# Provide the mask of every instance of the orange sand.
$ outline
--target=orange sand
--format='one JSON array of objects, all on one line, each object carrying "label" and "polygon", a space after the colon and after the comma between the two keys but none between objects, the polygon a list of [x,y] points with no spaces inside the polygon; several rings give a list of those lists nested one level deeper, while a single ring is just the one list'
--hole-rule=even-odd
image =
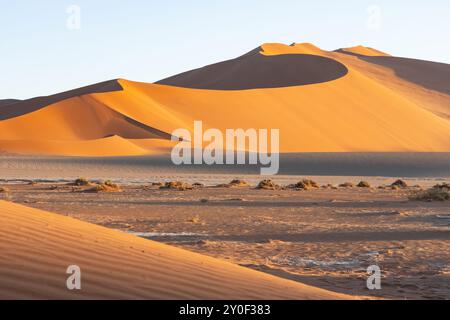
[{"label": "orange sand", "polygon": [[346,52],[362,55],[369,56],[389,56],[389,54],[383,52],[372,48],[366,47],[360,45],[358,46],[357,46],[346,48],[341,49]]},{"label": "orange sand", "polygon": [[[0,201],[0,250],[2,258],[0,262],[0,299],[343,299],[352,297],[316,288],[255,271],[226,262],[159,243],[143,239],[67,217],[3,201]],[[75,264],[81,268],[81,291],[70,291],[66,288],[67,266]]]},{"label": "orange sand", "polygon": [[[64,100],[35,112],[0,122],[0,151],[28,154],[93,155],[101,156],[150,154],[167,151],[173,143],[160,139],[140,127],[123,120],[127,117],[152,128],[168,133],[178,128],[192,129],[194,120],[202,120],[205,128],[255,128],[280,129],[280,152],[450,152],[450,119],[442,116],[450,106],[449,96],[427,90],[400,78],[384,68],[343,53],[323,51],[311,44],[297,44],[290,46],[279,44],[264,44],[261,51],[265,55],[294,54],[314,54],[334,59],[344,64],[349,70],[347,75],[336,80],[317,84],[284,88],[225,91],[179,88],[170,86],[119,80],[124,90],[104,93],[97,93]],[[366,55],[386,55],[376,50],[359,46],[343,50]]]}]

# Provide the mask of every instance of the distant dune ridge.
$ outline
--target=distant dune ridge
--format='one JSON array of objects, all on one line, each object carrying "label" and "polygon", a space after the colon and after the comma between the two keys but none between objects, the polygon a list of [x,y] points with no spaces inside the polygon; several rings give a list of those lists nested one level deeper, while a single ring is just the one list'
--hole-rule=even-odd
[{"label": "distant dune ridge", "polygon": [[359,45],[360,46],[356,46],[347,48],[342,48],[335,51],[335,52],[339,52],[348,54],[352,54],[358,56],[376,57],[377,56],[390,56],[390,55],[379,50],[368,47],[366,47]]},{"label": "distant dune ridge", "polygon": [[[0,299],[347,299],[353,297],[331,292],[242,267],[223,261],[116,231],[52,213],[30,208],[0,200],[0,251],[2,256],[0,260]],[[69,291],[66,286],[66,281],[69,276],[66,272],[69,265],[78,265],[81,269],[81,290]]]},{"label": "distant dune ridge", "polygon": [[113,80],[47,97],[40,97],[22,101],[0,100],[0,152],[22,154],[93,156],[117,156],[151,154],[167,154],[173,144],[169,139],[172,131],[178,128],[192,129],[194,120],[202,120],[205,128],[253,128],[280,129],[280,153],[301,152],[450,152],[450,65],[441,63],[394,57],[375,49],[359,46],[327,52],[309,43],[287,45],[275,43],[267,43],[238,58],[183,73],[160,81],[154,84],[133,82],[123,79]]},{"label": "distant dune ridge", "polygon": [[3,99],[5,100],[0,100],[0,107],[5,106],[19,102],[21,100],[15,99]]}]

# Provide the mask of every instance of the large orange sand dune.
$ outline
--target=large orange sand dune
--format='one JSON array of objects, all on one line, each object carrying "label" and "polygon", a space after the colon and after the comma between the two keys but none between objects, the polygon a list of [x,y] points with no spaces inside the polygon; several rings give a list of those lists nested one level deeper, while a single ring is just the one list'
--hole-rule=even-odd
[{"label": "large orange sand dune", "polygon": [[325,51],[310,44],[265,44],[241,57],[177,75],[154,84],[133,82],[121,79],[53,96],[22,102],[6,102],[0,106],[0,151],[17,153],[109,156],[167,153],[172,145],[168,140],[171,132],[178,128],[192,129],[194,120],[202,120],[205,128],[255,128],[280,129],[280,152],[450,152],[450,97],[447,85],[450,81],[450,65],[410,59],[392,57],[377,50],[360,46],[334,51]]},{"label": "large orange sand dune", "polygon": [[[350,297],[301,284],[235,265],[230,263],[137,237],[63,216],[29,208],[0,200],[0,299],[344,299]],[[81,291],[69,291],[66,287],[66,270],[69,265],[78,265],[81,269]]]}]

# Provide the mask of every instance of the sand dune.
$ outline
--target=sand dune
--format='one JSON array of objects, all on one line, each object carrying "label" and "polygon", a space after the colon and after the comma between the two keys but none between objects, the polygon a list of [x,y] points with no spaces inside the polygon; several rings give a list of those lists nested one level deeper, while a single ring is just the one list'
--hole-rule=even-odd
[{"label": "sand dune", "polygon": [[[123,233],[58,215],[7,202],[0,201],[0,251],[2,255],[0,262],[0,298],[5,299],[344,299],[349,297],[258,272],[212,258],[173,247],[139,238]],[[75,264],[81,268],[82,291],[70,291],[66,288],[67,266]]]},{"label": "sand dune", "polygon": [[21,101],[17,101],[13,104],[9,104],[0,110],[0,120],[3,120],[15,117],[27,113],[35,111],[47,106],[63,100],[81,96],[83,95],[102,92],[109,92],[122,89],[116,80],[112,80],[64,92],[49,96],[33,98]]},{"label": "sand dune", "polygon": [[3,99],[5,100],[0,100],[0,107],[9,105],[15,103],[19,102],[21,100],[13,99]]},{"label": "sand dune", "polygon": [[359,45],[360,46],[356,46],[347,48],[342,48],[335,51],[339,52],[358,55],[369,56],[375,57],[376,56],[389,56],[389,54],[383,52],[372,48]]},{"label": "sand dune", "polygon": [[397,76],[409,82],[417,84],[421,86],[432,90],[450,95],[450,65],[448,64],[413,59],[394,57],[379,57],[381,56],[374,57],[360,56],[359,58],[365,61],[379,65],[393,70]]},{"label": "sand dune", "polygon": [[170,141],[155,139],[127,139],[117,136],[112,136],[103,139],[85,140],[71,141],[71,142],[56,140],[0,140],[0,153],[6,150],[10,153],[19,154],[24,154],[29,153],[52,156],[56,155],[65,156],[72,156],[75,154],[79,156],[94,157],[100,155],[107,157],[120,156],[126,155],[131,156],[167,154],[170,152],[172,144]]},{"label": "sand dune", "polygon": [[[184,73],[161,81],[155,84],[141,83],[120,79],[45,98],[10,104],[0,107],[0,149],[4,152],[46,154],[83,155],[87,154],[105,156],[98,150],[85,151],[83,146],[109,144],[108,137],[117,136],[140,148],[116,146],[114,155],[153,153],[155,147],[160,150],[168,146],[169,133],[178,128],[192,129],[194,120],[202,120],[205,128],[278,128],[281,134],[280,152],[450,152],[450,98],[446,90],[448,65],[391,57],[377,50],[360,46],[329,52],[308,43],[286,45],[269,42],[239,58]],[[67,148],[59,152],[56,145],[74,145],[72,152]],[[146,147],[148,139],[152,140],[151,147]]]},{"label": "sand dune", "polygon": [[274,88],[307,85],[320,83],[334,80],[346,75],[348,71],[346,67],[335,60],[312,54],[299,54],[291,55],[287,54],[273,55],[269,55],[261,54],[262,48],[258,48],[241,57],[183,73],[157,82],[159,84],[198,89],[229,90],[242,90],[264,88]]}]

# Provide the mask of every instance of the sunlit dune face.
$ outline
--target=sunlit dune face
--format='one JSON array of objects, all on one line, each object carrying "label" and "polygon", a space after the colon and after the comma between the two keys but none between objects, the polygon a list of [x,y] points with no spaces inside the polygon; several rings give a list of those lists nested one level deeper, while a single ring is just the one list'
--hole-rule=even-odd
[{"label": "sunlit dune face", "polygon": [[390,55],[381,51],[372,48],[361,46],[354,46],[356,47],[344,48],[337,50],[337,52],[340,52],[350,54],[365,56],[376,57],[386,56],[390,56]]},{"label": "sunlit dune face", "polygon": [[[0,299],[173,299],[241,299],[245,300],[258,299],[351,299],[351,296],[332,292],[280,278],[236,265],[217,259],[160,243],[140,238],[121,232],[60,215],[21,206],[10,202],[0,201],[0,251],[3,255],[0,264]],[[65,270],[74,263],[82,269],[82,291],[68,290],[66,284]]]},{"label": "sunlit dune face", "polygon": [[[3,101],[0,106],[0,151],[19,153],[105,156],[110,155],[150,154],[166,152],[176,143],[169,141],[172,131],[182,128],[192,132],[194,121],[202,121],[205,129],[214,128],[224,131],[228,129],[280,129],[280,152],[450,152],[450,98],[445,93],[445,82],[432,75],[442,75],[444,80],[450,72],[448,65],[417,60],[386,56],[374,49],[358,47],[332,52],[323,50],[308,43],[287,45],[268,43],[241,57],[181,74],[155,84],[135,82],[121,79],[25,102]],[[52,104],[43,105],[45,101]]]}]

